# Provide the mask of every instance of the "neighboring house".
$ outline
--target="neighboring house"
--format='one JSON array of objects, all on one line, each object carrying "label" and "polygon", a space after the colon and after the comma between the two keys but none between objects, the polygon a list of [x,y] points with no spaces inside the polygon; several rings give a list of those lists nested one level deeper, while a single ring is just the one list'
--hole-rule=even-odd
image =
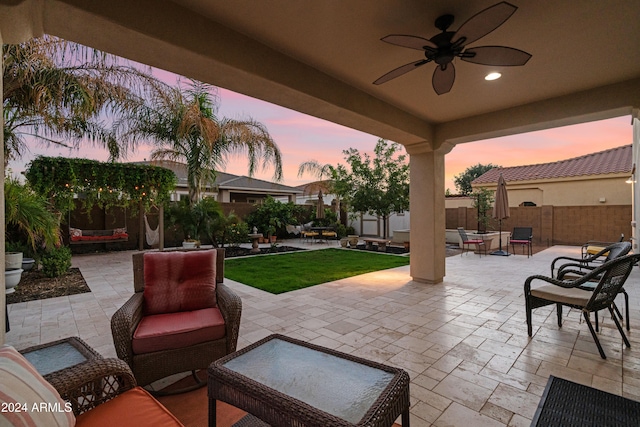
[{"label": "neighboring house", "polygon": [[[297,196],[303,194],[301,189],[245,176],[240,176],[223,172],[216,172],[216,179],[212,187],[207,187],[204,192],[204,196],[213,197],[220,203],[247,203],[260,204],[269,195],[279,200],[288,201],[295,201]],[[135,163],[147,164],[164,167],[171,170],[176,174],[178,181],[175,192],[172,195],[172,200],[178,200],[182,198],[188,197],[188,190],[186,165],[179,162],[163,160],[137,162]]]},{"label": "neighboring house", "polygon": [[473,189],[483,187],[495,191],[500,173],[506,181],[510,206],[572,206],[613,205],[632,205],[632,187],[627,183],[632,173],[632,144],[620,147],[556,162],[523,166],[494,168],[474,180],[471,185]]}]

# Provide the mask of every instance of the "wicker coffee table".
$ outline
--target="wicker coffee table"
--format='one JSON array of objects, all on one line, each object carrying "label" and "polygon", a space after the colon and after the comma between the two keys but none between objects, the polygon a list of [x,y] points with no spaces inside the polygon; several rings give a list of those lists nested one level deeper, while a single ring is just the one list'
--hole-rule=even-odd
[{"label": "wicker coffee table", "polygon": [[398,416],[402,415],[402,426],[409,426],[409,376],[404,370],[388,366],[280,335],[275,334],[214,362],[208,367],[209,426],[216,427],[216,401],[221,400],[246,411],[275,427],[300,425],[321,427],[338,426],[391,426]]}]

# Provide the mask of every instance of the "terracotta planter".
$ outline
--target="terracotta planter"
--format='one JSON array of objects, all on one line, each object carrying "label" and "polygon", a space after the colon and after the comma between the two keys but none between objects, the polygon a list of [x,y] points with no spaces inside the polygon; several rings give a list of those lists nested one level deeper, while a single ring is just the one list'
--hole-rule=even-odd
[{"label": "terracotta planter", "polygon": [[348,238],[341,238],[340,241],[341,247],[346,248],[348,246],[349,240]]},{"label": "terracotta planter", "polygon": [[271,243],[275,243],[277,239],[277,236],[270,236],[270,241]]}]

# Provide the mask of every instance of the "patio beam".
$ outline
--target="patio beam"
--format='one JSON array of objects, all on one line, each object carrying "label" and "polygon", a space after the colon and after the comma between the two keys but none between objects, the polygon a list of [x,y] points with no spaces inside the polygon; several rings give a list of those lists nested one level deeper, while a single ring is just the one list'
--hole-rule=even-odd
[{"label": "patio beam", "polygon": [[168,0],[143,0],[132,2],[127,0],[97,1],[75,0],[43,0],[43,26],[45,32],[130,59],[231,90],[404,144],[430,141],[433,133],[432,125],[410,113],[371,95],[346,82],[328,74],[197,13]]},{"label": "patio beam", "polygon": [[632,114],[633,108],[640,105],[640,78],[601,87],[594,88],[571,94],[544,100],[503,110],[440,124],[435,126],[435,140],[457,144],[565,126],[618,117]]}]

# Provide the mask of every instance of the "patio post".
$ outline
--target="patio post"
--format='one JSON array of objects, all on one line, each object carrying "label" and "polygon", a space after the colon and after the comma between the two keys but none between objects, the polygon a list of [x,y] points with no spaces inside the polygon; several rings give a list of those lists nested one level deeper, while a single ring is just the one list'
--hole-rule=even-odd
[{"label": "patio post", "polygon": [[[20,43],[43,34],[43,29],[42,20],[43,10],[40,3],[36,1],[25,1],[23,2],[15,2],[10,7],[4,4],[0,5],[0,43]],[[4,199],[4,150],[0,150],[0,164],[2,168],[2,172],[0,175],[0,232],[3,236],[5,232]],[[5,291],[0,292],[0,345],[5,344],[6,316],[7,312]],[[0,244],[0,262],[4,265],[5,261],[4,238]],[[2,133],[0,136],[0,141],[4,147],[4,137]],[[2,287],[4,290],[4,275],[1,276]],[[2,91],[2,79],[0,79],[0,91]]]},{"label": "patio post", "polygon": [[410,156],[410,239],[411,248],[410,273],[413,280],[424,283],[435,284],[442,282],[445,275],[445,227],[444,156],[451,148],[434,150],[428,142],[420,144],[405,146]]}]

